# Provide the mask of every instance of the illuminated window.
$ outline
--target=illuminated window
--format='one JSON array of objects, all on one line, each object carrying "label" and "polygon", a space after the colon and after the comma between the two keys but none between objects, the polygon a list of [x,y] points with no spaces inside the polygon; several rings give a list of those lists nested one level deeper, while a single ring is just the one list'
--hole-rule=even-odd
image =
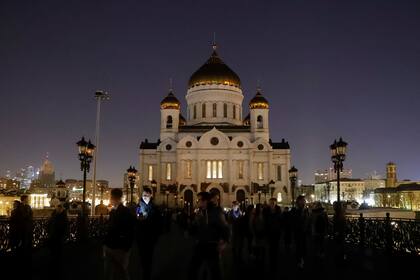
[{"label": "illuminated window", "polygon": [[233,105],[233,119],[236,119],[236,105]]},{"label": "illuminated window", "polygon": [[218,171],[217,178],[223,178],[223,168],[222,161],[218,161]]},{"label": "illuminated window", "polygon": [[212,174],[211,172],[212,168],[212,164],[211,161],[207,161],[207,174],[206,178],[212,178]]},{"label": "illuminated window", "polygon": [[282,202],[282,194],[279,192],[277,195],[277,202]]},{"label": "illuminated window", "polygon": [[239,179],[243,179],[244,163],[243,161],[238,161],[238,177]]},{"label": "illuminated window", "polygon": [[192,178],[192,161],[188,160],[187,162],[186,160],[185,171],[185,178]]},{"label": "illuminated window", "polygon": [[196,119],[197,117],[197,109],[196,104],[194,104],[193,113],[193,119]]},{"label": "illuminated window", "polygon": [[223,162],[221,161],[207,161],[207,174],[206,178],[209,179],[223,178]]},{"label": "illuminated window", "polygon": [[264,179],[263,172],[264,172],[263,167],[263,163],[258,163],[258,169],[257,167],[258,173],[258,180],[262,180]]},{"label": "illuminated window", "polygon": [[263,118],[260,114],[257,118],[257,128],[262,129],[263,127]]},{"label": "illuminated window", "polygon": [[206,116],[206,105],[204,102],[202,105],[202,118],[205,118]]},{"label": "illuminated window", "polygon": [[153,180],[153,167],[154,166],[150,165],[148,167],[148,180],[151,181]]},{"label": "illuminated window", "polygon": [[213,117],[217,117],[217,105],[215,102],[213,105]]},{"label": "illuminated window", "polygon": [[166,165],[166,180],[171,180],[171,165],[172,164],[168,163]]},{"label": "illuminated window", "polygon": [[281,176],[282,174],[281,169],[281,165],[277,165],[277,181],[281,181]]},{"label": "illuminated window", "polygon": [[227,105],[228,104],[224,103],[223,108],[223,112],[224,118],[227,118]]}]

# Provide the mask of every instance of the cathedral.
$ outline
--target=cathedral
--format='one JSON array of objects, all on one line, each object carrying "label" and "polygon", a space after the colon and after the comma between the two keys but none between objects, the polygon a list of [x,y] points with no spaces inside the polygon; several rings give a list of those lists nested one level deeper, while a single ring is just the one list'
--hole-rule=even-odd
[{"label": "cathedral", "polygon": [[152,188],[156,203],[176,207],[186,206],[194,208],[197,194],[202,191],[215,192],[219,195],[219,202],[222,207],[229,207],[235,199],[243,205],[254,203],[263,203],[271,197],[275,197],[279,203],[290,204],[291,194],[288,172],[290,165],[290,147],[287,141],[273,142],[270,137],[269,122],[269,103],[259,88],[248,104],[248,115],[244,114],[243,101],[244,97],[239,76],[221,60],[214,45],[210,58],[190,77],[186,96],[187,106],[184,118],[179,100],[171,88],[160,104],[160,138],[155,142],[151,142],[146,139],[140,143],[139,159],[140,185]]}]

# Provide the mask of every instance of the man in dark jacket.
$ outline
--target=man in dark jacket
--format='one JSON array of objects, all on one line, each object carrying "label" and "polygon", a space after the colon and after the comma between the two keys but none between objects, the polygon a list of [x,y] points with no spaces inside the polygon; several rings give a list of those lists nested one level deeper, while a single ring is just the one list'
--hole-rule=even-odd
[{"label": "man in dark jacket", "polygon": [[281,230],[281,212],[280,208],[277,204],[276,198],[270,198],[269,202],[269,206],[265,213],[265,221],[268,247],[270,267],[270,272],[275,275],[275,270],[277,266],[279,245]]},{"label": "man in dark jacket", "polygon": [[122,199],[123,193],[121,189],[112,189],[111,194],[111,204],[114,206],[110,213],[107,233],[105,237],[104,246],[105,270],[105,276],[108,279],[129,279],[128,267],[130,254],[130,249],[131,249],[134,237],[134,228],[135,218],[129,209],[122,204]]},{"label": "man in dark jacket", "polygon": [[60,275],[61,271],[61,265],[63,248],[68,234],[68,219],[66,211],[60,202],[56,207],[51,216],[48,223],[48,246],[51,252],[51,271],[50,275],[52,280],[58,275]]},{"label": "man in dark jacket", "polygon": [[223,251],[226,243],[229,239],[229,228],[225,219],[224,213],[217,206],[210,202],[211,195],[207,192],[202,192],[197,195],[199,208],[192,223],[191,232],[193,236],[196,240],[196,244],[193,250],[193,255],[189,270],[189,280],[194,280],[198,279],[198,272],[202,264],[207,260],[211,275],[211,279],[216,280],[221,279],[221,273],[219,265],[219,261],[220,255]]},{"label": "man in dark jacket", "polygon": [[296,207],[292,209],[293,226],[294,238],[296,249],[296,253],[298,268],[303,269],[304,265],[304,260],[306,256],[307,246],[307,236],[309,229],[309,213],[306,207],[305,208],[306,203],[305,196],[299,195],[296,200]]},{"label": "man in dark jacket", "polygon": [[232,209],[228,215],[228,221],[231,226],[232,230],[232,244],[233,258],[234,262],[241,262],[242,256],[242,251],[244,240],[246,228],[245,220],[242,212],[239,207],[239,203],[236,201],[232,201]]},{"label": "man in dark jacket", "polygon": [[148,187],[144,188],[140,202],[136,210],[137,220],[137,242],[143,274],[143,279],[147,280],[151,279],[153,262],[154,249],[162,229],[163,220],[160,212],[153,202],[152,199],[152,190]]}]

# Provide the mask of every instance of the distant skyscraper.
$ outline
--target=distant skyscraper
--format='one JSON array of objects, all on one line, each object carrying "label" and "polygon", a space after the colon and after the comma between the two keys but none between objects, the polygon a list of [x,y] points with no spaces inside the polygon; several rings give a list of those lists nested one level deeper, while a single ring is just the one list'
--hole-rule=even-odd
[{"label": "distant skyscraper", "polygon": [[44,162],[41,168],[38,178],[41,186],[44,187],[54,187],[55,185],[55,173],[54,168],[51,162],[47,157]]}]

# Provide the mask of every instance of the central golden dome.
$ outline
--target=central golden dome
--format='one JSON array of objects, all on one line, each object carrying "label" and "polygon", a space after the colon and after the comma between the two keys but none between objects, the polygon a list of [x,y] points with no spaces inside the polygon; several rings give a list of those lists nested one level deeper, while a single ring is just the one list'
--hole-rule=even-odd
[{"label": "central golden dome", "polygon": [[189,80],[189,88],[201,85],[208,85],[213,84],[234,86],[240,88],[241,84],[239,76],[224,63],[219,57],[214,46],[213,48],[213,52],[211,56],[204,65],[199,68],[195,73],[193,73]]}]

